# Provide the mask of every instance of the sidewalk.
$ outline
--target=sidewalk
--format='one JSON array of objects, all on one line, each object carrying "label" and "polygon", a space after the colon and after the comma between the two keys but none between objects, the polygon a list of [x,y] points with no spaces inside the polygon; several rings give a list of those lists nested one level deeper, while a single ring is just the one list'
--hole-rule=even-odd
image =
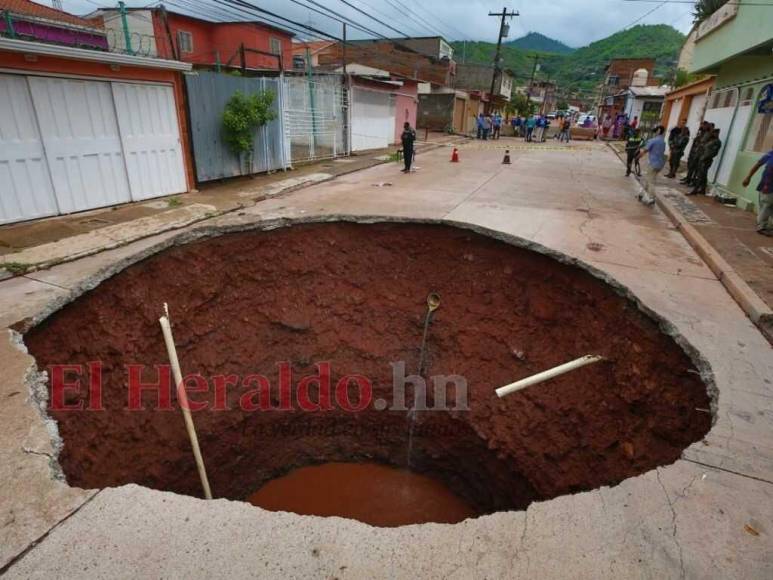
[{"label": "sidewalk", "polygon": [[[686,196],[691,188],[680,185],[680,174],[676,179],[660,178],[657,194],[658,204],[701,256],[768,339],[773,341],[773,238],[756,233],[756,215],[733,206],[719,203],[712,196]],[[608,143],[622,161],[624,153],[622,142]]]},{"label": "sidewalk", "polygon": [[[265,199],[343,175],[389,162],[398,147],[394,146],[386,149],[361,152],[348,157],[320,161],[300,166],[296,169],[202,184],[199,191],[60,216],[0,226],[0,279],[50,267],[57,264],[118,247],[148,236],[185,227],[197,222],[249,207]],[[432,150],[449,142],[465,138],[441,133],[430,133],[427,142],[422,134],[416,144],[417,154]]]}]

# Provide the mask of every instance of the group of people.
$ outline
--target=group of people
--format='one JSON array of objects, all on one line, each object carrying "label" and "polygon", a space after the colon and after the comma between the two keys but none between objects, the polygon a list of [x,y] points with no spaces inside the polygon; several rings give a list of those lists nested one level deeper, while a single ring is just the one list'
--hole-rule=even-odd
[{"label": "group of people", "polygon": [[[720,152],[722,143],[719,137],[721,131],[712,123],[704,121],[701,125],[696,135],[689,152],[687,165],[688,171],[681,183],[692,186],[692,190],[687,195],[706,194],[708,183],[708,173],[715,158]],[[670,177],[675,177],[676,170],[672,170]]]},{"label": "group of people", "polygon": [[503,120],[501,113],[497,112],[493,114],[488,114],[480,113],[476,119],[476,138],[484,140],[493,139],[499,139]]},{"label": "group of people", "polygon": [[[511,123],[516,137],[521,137],[527,142],[545,142],[547,131],[551,124],[550,120],[547,116],[541,115],[532,115],[528,117],[522,117],[519,114],[511,119]],[[561,129],[562,133],[557,134],[568,141],[570,124],[567,119],[565,128],[563,117],[561,117]]]},{"label": "group of people", "polygon": [[617,117],[614,121],[608,113],[604,118],[601,124],[601,139],[616,139],[621,138],[625,139],[629,136],[630,132],[639,129],[639,117],[635,115],[631,121],[627,114],[617,114]]},{"label": "group of people", "polygon": [[[669,170],[665,177],[675,178],[690,140],[690,132],[684,120],[677,126],[672,128],[668,136],[669,157],[666,156],[665,127],[659,126],[655,129],[654,136],[645,141],[642,137],[640,128],[630,125],[626,130],[626,176],[634,172],[641,177],[640,161],[645,155],[649,155],[649,166],[645,177],[644,192],[640,199],[646,204],[655,203],[652,194],[657,177],[668,161]],[[694,139],[688,155],[688,171],[681,183],[691,185],[693,189],[687,195],[706,194],[708,182],[708,173],[715,158],[721,149],[722,143],[719,137],[720,131],[711,123],[704,121]]]}]

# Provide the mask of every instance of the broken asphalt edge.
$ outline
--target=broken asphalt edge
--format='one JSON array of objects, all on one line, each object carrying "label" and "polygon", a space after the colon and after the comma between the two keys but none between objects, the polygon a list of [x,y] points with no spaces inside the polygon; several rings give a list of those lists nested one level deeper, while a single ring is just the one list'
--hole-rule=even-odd
[{"label": "broken asphalt edge", "polygon": [[[663,196],[654,190],[653,194],[658,206],[720,281],[728,292],[771,344],[773,344],[773,311],[699,232],[695,227],[691,225],[677,208]],[[624,162],[623,156],[610,144],[606,144],[620,160]]]}]

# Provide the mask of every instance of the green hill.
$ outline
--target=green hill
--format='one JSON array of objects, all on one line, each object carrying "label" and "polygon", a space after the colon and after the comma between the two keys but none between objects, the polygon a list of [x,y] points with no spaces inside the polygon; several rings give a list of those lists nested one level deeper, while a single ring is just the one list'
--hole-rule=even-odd
[{"label": "green hill", "polygon": [[536,32],[530,32],[524,36],[515,40],[505,43],[508,46],[523,50],[560,54],[567,54],[575,50],[561,42],[548,37]]},{"label": "green hill", "polygon": [[[580,98],[590,97],[603,79],[604,66],[613,58],[656,58],[655,74],[660,77],[670,74],[674,67],[685,37],[669,25],[638,25],[566,54],[557,54],[548,52],[522,49],[512,44],[503,44],[502,49],[503,66],[514,71],[517,85],[526,85],[531,76],[534,60],[531,56],[537,55],[541,68],[535,77],[539,80],[551,80],[557,82],[562,94],[576,93]],[[496,45],[488,42],[454,42],[455,58],[461,61],[489,64],[493,61]]]}]

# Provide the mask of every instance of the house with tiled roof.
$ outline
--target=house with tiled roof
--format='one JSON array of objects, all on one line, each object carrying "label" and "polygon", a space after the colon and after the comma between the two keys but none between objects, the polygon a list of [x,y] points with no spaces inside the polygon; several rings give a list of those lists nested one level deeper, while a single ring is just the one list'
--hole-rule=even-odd
[{"label": "house with tiled roof", "polygon": [[42,42],[93,49],[108,50],[108,41],[101,20],[88,20],[48,6],[27,0],[0,0],[0,35],[10,38]]}]

